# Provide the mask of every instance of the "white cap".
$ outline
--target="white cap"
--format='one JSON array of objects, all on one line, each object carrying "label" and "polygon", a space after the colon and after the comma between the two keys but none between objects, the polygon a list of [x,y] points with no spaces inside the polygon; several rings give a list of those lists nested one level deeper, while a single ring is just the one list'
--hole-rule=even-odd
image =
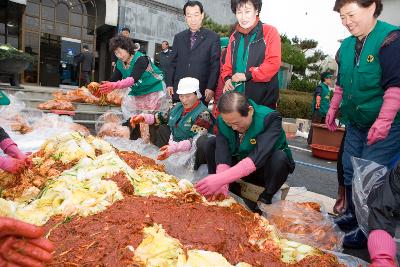
[{"label": "white cap", "polygon": [[189,77],[185,77],[180,80],[178,85],[177,94],[187,94],[196,92],[198,98],[200,99],[202,96],[199,90],[199,80],[195,78]]}]

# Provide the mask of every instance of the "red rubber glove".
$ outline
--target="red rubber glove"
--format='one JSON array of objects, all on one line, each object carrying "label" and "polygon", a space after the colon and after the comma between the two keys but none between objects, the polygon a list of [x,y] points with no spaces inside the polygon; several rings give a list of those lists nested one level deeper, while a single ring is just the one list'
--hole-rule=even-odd
[{"label": "red rubber glove", "polygon": [[27,163],[24,161],[10,157],[0,157],[0,169],[15,174],[27,167]]},{"label": "red rubber glove", "polygon": [[242,160],[234,166],[222,172],[215,174],[209,175],[200,181],[195,185],[196,190],[201,194],[207,196],[214,195],[222,186],[227,185],[239,179],[247,176],[256,170],[256,166],[255,166],[253,161],[248,157]]},{"label": "red rubber glove", "polygon": [[368,145],[371,145],[375,143],[380,140],[384,140],[387,136],[390,130],[392,124],[396,116],[400,109],[400,88],[396,87],[391,87],[386,90],[383,97],[383,103],[378,117],[374,123],[369,130],[367,139],[368,141]]},{"label": "red rubber glove", "polygon": [[330,103],[330,107],[327,113],[326,117],[325,122],[327,126],[330,131],[334,131],[338,128],[337,127],[335,120],[336,119],[340,104],[342,100],[343,95],[343,91],[341,87],[336,85],[335,90],[332,99]]},{"label": "red rubber glove", "polygon": [[141,123],[141,122],[145,122],[146,124],[150,125],[154,124],[155,120],[154,115],[152,114],[147,114],[143,113],[138,115],[132,116],[131,120],[130,118],[130,123],[133,129],[134,127],[135,129],[136,125],[137,125]]},{"label": "red rubber glove", "polygon": [[43,238],[44,230],[45,229],[13,219],[4,217],[0,217],[0,266],[22,266],[39,267],[44,266],[44,262],[50,261],[52,258],[52,253],[54,250],[54,245],[48,240]]},{"label": "red rubber glove", "polygon": [[375,267],[393,267],[397,266],[395,262],[396,252],[396,244],[394,240],[390,234],[383,230],[374,230],[370,232],[368,239],[368,248],[370,256],[372,263],[370,266]]}]

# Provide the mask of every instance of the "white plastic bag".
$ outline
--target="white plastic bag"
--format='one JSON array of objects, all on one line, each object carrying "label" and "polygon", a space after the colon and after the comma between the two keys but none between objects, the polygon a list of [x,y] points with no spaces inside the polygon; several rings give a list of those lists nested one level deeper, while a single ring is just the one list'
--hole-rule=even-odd
[{"label": "white plastic bag", "polygon": [[260,209],[264,212],[264,216],[268,219],[271,224],[275,225],[280,234],[285,238],[309,245],[322,249],[325,249],[335,251],[342,251],[342,246],[344,235],[344,233],[337,228],[332,219],[325,210],[322,204],[315,202],[302,202],[280,201],[269,205],[259,204]]},{"label": "white plastic bag", "polygon": [[125,119],[129,119],[134,115],[138,115],[142,113],[153,114],[157,112],[167,112],[169,109],[169,99],[164,89],[163,91],[159,91],[148,94],[141,96],[135,96],[127,95],[123,98],[122,102],[121,107],[122,112]]},{"label": "white plastic bag", "polygon": [[106,136],[113,137],[118,137],[122,138],[129,139],[130,135],[130,131],[128,127],[126,126],[122,126],[123,121],[123,117],[121,113],[119,113],[112,111],[108,111],[99,117],[96,122],[95,127],[96,132],[97,136],[102,138]]},{"label": "white plastic bag", "polygon": [[371,191],[372,191],[383,185],[385,176],[388,171],[386,167],[378,164],[372,161],[362,159],[353,157],[351,158],[354,172],[353,177],[353,190],[352,192],[356,215],[359,226],[366,236],[368,236],[369,230],[368,224],[369,208],[367,204],[368,197]]}]

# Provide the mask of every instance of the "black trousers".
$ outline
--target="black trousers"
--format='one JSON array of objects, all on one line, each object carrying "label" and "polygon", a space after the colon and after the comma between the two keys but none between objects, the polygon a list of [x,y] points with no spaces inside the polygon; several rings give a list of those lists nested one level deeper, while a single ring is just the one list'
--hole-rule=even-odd
[{"label": "black trousers", "polygon": [[[321,116],[319,111],[317,110],[313,112],[312,117],[312,123],[323,123],[321,124],[325,123],[325,117],[323,117]],[[307,140],[308,145],[309,144],[312,144],[312,141],[313,129],[312,125],[311,125],[309,133]]]},{"label": "black trousers", "polygon": [[[160,148],[168,144],[171,133],[170,129],[168,125],[163,124],[158,126],[150,125],[149,127],[150,139],[151,143],[155,145]],[[205,151],[207,144],[208,138],[205,134],[197,139],[196,145],[197,147],[195,154],[195,158],[194,169],[196,170],[203,164],[207,164],[206,158]],[[132,128],[128,120],[122,125],[127,126],[130,130],[130,140],[136,140],[141,137],[140,131],[140,127]]]},{"label": "black trousers", "polygon": [[82,75],[81,77],[82,85],[86,85],[90,83],[90,77],[89,79],[90,73],[90,71],[82,71],[81,75]]},{"label": "black trousers", "polygon": [[[242,180],[265,188],[259,197],[259,201],[270,205],[273,196],[281,187],[287,179],[288,175],[294,171],[295,163],[287,157],[287,156],[282,150],[275,150],[272,154],[266,161],[264,165],[248,176],[241,179]],[[209,174],[213,174],[216,173],[216,164],[215,160],[216,146],[216,139],[215,138],[209,138],[206,151],[207,162]],[[240,196],[240,186],[236,183],[232,183],[230,186],[230,191]],[[232,159],[233,164],[239,163],[237,159]]]}]

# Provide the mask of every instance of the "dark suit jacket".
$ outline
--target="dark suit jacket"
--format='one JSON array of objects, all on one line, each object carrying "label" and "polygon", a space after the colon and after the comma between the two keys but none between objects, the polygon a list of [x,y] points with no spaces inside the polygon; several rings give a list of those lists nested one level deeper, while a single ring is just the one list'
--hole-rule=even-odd
[{"label": "dark suit jacket", "polygon": [[[175,93],[180,79],[186,77],[191,77],[199,79],[200,83],[200,90],[204,98],[205,89],[210,89],[215,91],[219,75],[220,43],[220,38],[216,33],[207,29],[201,28],[197,34],[197,38],[192,50],[190,47],[190,39],[191,33],[189,29],[181,32],[175,35],[173,43],[170,66],[167,75],[167,86],[173,86]],[[178,98],[177,94],[175,94],[173,99],[177,100]]]},{"label": "dark suit jacket", "polygon": [[94,69],[93,66],[93,54],[90,52],[81,52],[78,59],[78,63],[81,63],[82,65],[81,71],[88,72],[92,71]]}]

